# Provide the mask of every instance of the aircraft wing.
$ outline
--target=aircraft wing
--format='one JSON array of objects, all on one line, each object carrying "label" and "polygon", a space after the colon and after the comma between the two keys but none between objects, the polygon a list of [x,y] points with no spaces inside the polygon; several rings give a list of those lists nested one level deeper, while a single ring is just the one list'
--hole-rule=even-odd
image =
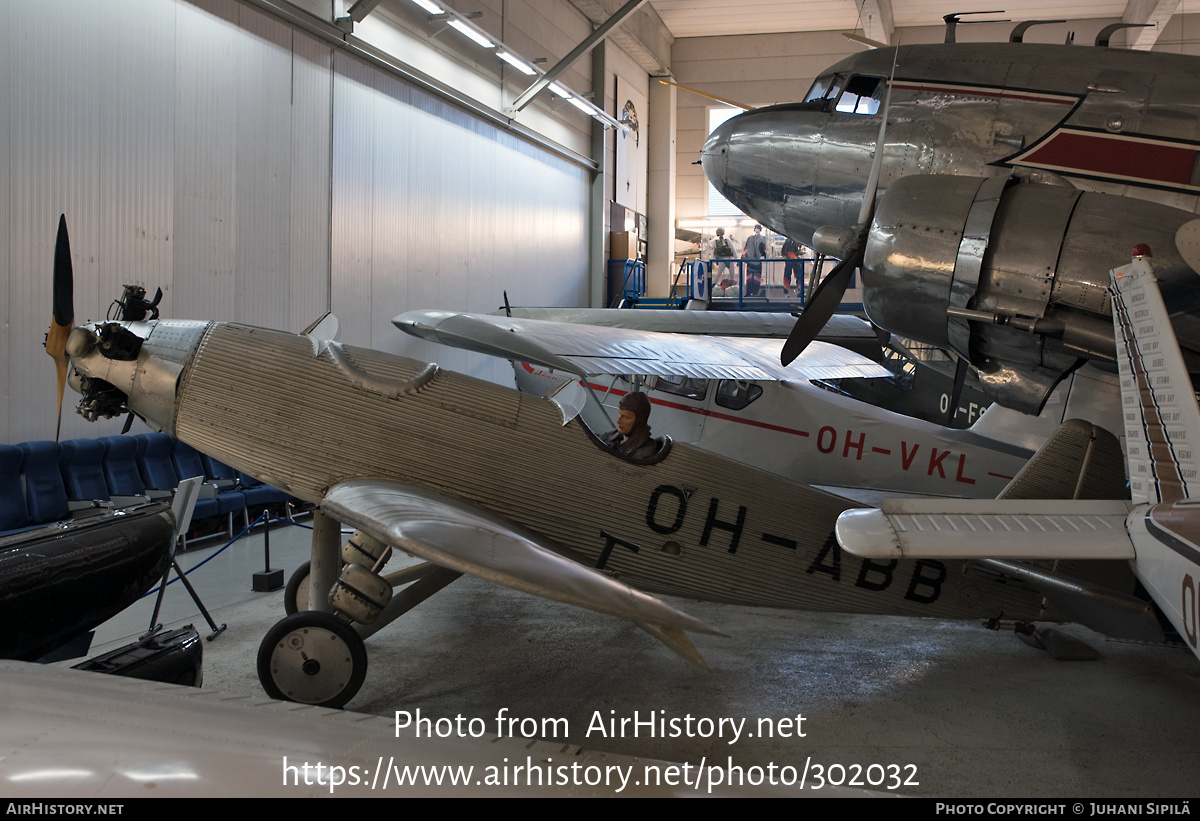
[{"label": "aircraft wing", "polygon": [[823,379],[888,376],[889,372],[867,358],[827,343],[815,343],[787,368],[778,363],[782,339],[751,339],[714,336],[694,336],[435,310],[419,310],[396,316],[392,323],[408,334],[446,345],[513,360],[534,363],[583,377],[597,375],[677,375],[695,378],[754,380]]},{"label": "aircraft wing", "polygon": [[839,545],[855,555],[872,558],[1135,559],[1134,548],[1124,524],[1131,508],[1128,501],[1040,500],[1020,499],[984,500],[918,498],[885,500],[880,509],[848,510],[839,516],[835,530]]},{"label": "aircraft wing", "polygon": [[646,594],[569,559],[541,537],[471,505],[425,489],[382,480],[353,480],[334,485],[321,503],[321,508],[335,519],[358,528],[385,543],[442,566],[483,578],[520,591],[631,620],[658,638],[687,661],[707,671],[706,665],[683,631],[722,635],[699,621]]},{"label": "aircraft wing", "polygon": [[[786,338],[796,323],[796,314],[786,312],[738,311],[647,310],[587,308],[512,307],[512,318],[530,319],[646,331],[708,335]],[[819,340],[840,342],[853,339],[877,343],[877,336],[869,323],[853,315],[835,314],[818,335]],[[504,312],[498,311],[492,316],[502,316]]]}]

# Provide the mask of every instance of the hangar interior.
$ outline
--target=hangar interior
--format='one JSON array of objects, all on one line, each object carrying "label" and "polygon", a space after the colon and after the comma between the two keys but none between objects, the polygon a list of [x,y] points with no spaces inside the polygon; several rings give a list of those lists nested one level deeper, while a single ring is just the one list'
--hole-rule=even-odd
[{"label": "hangar interior", "polygon": [[[713,101],[654,81],[660,77],[750,105],[796,100],[823,68],[863,48],[837,32],[863,30],[855,3],[825,14],[803,4],[654,2],[641,8],[558,78],[566,88],[616,117],[633,100],[638,124],[633,151],[617,150],[628,137],[546,90],[509,120],[504,113],[532,80],[409,0],[379,2],[348,34],[334,22],[344,16],[339,0],[145,1],[126,4],[51,2],[39,11],[39,24],[6,34],[4,78],[0,222],[8,251],[0,265],[7,300],[0,382],[5,386],[1,438],[11,443],[48,437],[45,419],[54,379],[38,346],[49,301],[48,269],[58,214],[68,216],[75,266],[79,319],[101,318],[126,281],[164,290],[163,316],[233,320],[299,332],[328,309],[340,318],[342,341],[423,359],[509,385],[504,363],[400,336],[388,320],[410,308],[493,311],[507,292],[514,305],[602,306],[613,201],[648,217],[647,289],[665,295],[674,260],[676,224],[707,216],[707,185],[697,160]],[[620,7],[615,1],[464,2],[446,4],[513,54],[547,71]],[[1029,42],[1091,41],[1105,24],[1162,13],[1162,4],[1107,4],[1062,13],[1071,22],[1032,28]],[[884,4],[888,42],[922,43],[942,40],[941,11],[923,4]],[[1196,53],[1195,20],[1181,4],[1154,33],[1154,50]],[[959,41],[1004,41],[1013,23],[959,25]],[[92,424],[66,413],[62,438],[115,434],[120,422]],[[1007,10],[1013,20],[1045,17],[1050,9],[1031,5]],[[874,32],[873,2],[862,15]]]},{"label": "hangar interior", "polygon": [[[834,4],[650,0],[556,77],[571,97],[543,91],[515,113],[511,108],[534,80],[517,63],[551,68],[622,6],[621,0],[437,0],[450,17],[439,19],[413,0],[135,0],[118,4],[57,0],[39,5],[28,25],[6,27],[1,50],[0,231],[8,251],[0,261],[5,317],[0,346],[0,440],[12,443],[53,437],[54,376],[40,347],[50,303],[49,274],[58,215],[70,224],[78,321],[101,318],[126,282],[164,290],[163,317],[222,320],[298,332],[329,310],[340,319],[340,342],[421,359],[505,385],[513,382],[506,362],[400,335],[390,319],[415,307],[489,313],[507,296],[514,304],[560,307],[604,306],[609,240],[619,206],[647,217],[647,291],[665,295],[674,269],[677,226],[708,217],[708,183],[697,161],[714,101],[657,81],[663,79],[755,106],[800,99],[820,70],[863,48],[839,33],[852,30],[891,44],[941,43],[943,8],[924,2],[872,0]],[[872,725],[839,748],[846,756],[873,748],[872,733],[905,733],[936,723],[951,750],[1004,746],[996,767],[1023,761],[1016,733],[1001,745],[968,743],[972,723],[953,714],[958,682],[942,682],[944,706],[915,709],[872,701],[882,691],[894,695],[923,670],[906,657],[928,651],[920,639],[900,638],[893,619],[879,633],[904,653],[871,644],[874,661],[859,659],[861,687],[827,705],[825,741],[862,709]],[[1105,25],[1122,20],[1159,22],[1155,28],[1117,33],[1114,45],[1138,36],[1137,48],[1200,55],[1200,18],[1184,4],[1133,0],[1055,8],[1029,1],[1007,6],[1011,21],[1061,15],[1070,22],[1033,28],[1027,41],[1090,43]],[[1108,753],[1139,721],[1139,693],[1122,688],[1103,727],[1056,783],[1037,778],[1036,795],[1102,790],[1119,770],[1142,765]],[[1176,765],[1194,765],[1200,751],[1182,720],[1144,722],[1155,732],[1170,732],[1175,758],[1158,758],[1157,794],[1196,792]],[[1195,714],[1193,660],[1171,658],[1153,692],[1179,714]],[[1042,670],[1031,688],[982,709],[969,693],[963,710],[988,710],[993,733],[1059,680]],[[507,591],[471,619],[558,620],[562,612],[534,613]],[[62,439],[118,434],[124,419],[90,423],[66,410]],[[1082,735],[1087,714],[1058,692],[1051,700],[1062,736]],[[1005,41],[1013,22],[959,26],[959,42]],[[1116,650],[1121,666],[1104,677],[1154,668],[1153,653]],[[777,704],[790,672],[757,657],[750,676],[769,676]],[[781,645],[797,650],[788,614],[765,616]],[[837,688],[832,670],[852,654],[840,646],[821,663],[822,680]],[[1045,742],[1036,764],[1047,769],[1072,742]],[[515,58],[507,63],[450,23],[484,35]],[[1026,783],[1008,775],[980,791],[1025,793]],[[819,701],[820,681],[782,699],[789,705]],[[825,616],[808,633],[818,639],[850,622]],[[961,774],[941,788],[967,795],[978,776]],[[581,650],[573,645],[553,651],[561,674]],[[615,130],[606,120],[624,119],[631,101],[638,130]],[[649,754],[682,758],[698,752],[659,744]],[[697,686],[680,671],[666,674],[679,694]],[[1008,651],[982,650],[989,665],[1012,664]],[[1139,781],[1125,774],[1116,793],[1136,795]],[[854,641],[872,642],[866,621],[853,623]],[[366,694],[369,709],[386,712],[381,691]],[[1070,689],[1090,687],[1088,673],[1071,672]],[[453,700],[438,692],[427,704],[450,711]],[[1132,746],[1149,758],[1155,740],[1140,737]],[[720,688],[746,687],[746,678],[720,678]],[[563,687],[581,687],[580,674],[558,676]],[[432,675],[415,683],[427,695],[438,688]],[[455,681],[478,690],[466,668]],[[604,682],[615,690],[624,686],[615,673]],[[982,687],[980,674],[960,686]]]}]

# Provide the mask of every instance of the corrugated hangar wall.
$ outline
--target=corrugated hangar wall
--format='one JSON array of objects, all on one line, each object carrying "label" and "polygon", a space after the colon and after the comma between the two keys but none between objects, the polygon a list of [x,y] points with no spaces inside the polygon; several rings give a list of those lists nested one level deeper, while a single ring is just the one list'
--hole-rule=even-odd
[{"label": "corrugated hangar wall", "polygon": [[[164,289],[164,316],[231,320],[298,331],[330,307],[339,316],[342,340],[421,358],[497,381],[508,381],[507,365],[411,340],[389,325],[392,315],[420,306],[492,311],[506,288],[517,302],[570,306],[586,302],[587,170],[501,130],[389,74],[348,57],[235,0],[133,0],[119,4],[59,0],[39,5],[29,25],[8,27],[0,39],[0,236],[6,252],[0,259],[4,325],[0,332],[0,442],[53,437],[54,367],[40,348],[50,315],[50,275],[57,215],[68,215],[75,272],[77,321],[101,318],[126,281]],[[116,434],[122,420],[91,425],[72,413],[67,395],[62,438]]]}]

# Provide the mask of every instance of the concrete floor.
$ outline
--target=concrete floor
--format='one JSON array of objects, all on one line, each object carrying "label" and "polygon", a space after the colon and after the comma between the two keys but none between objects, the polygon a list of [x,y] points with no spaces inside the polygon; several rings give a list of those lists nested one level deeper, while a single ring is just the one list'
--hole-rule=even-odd
[{"label": "concrete floor", "polygon": [[[976,623],[804,613],[679,600],[671,602],[730,637],[693,637],[713,673],[699,674],[634,625],[464,577],[368,641],[370,664],[365,685],[346,709],[391,717],[396,710],[421,711],[424,716],[482,718],[492,730],[500,709],[517,718],[566,718],[569,730],[556,738],[592,749],[696,764],[732,761],[741,767],[819,764],[902,765],[903,795],[951,797],[1182,797],[1200,794],[1200,665],[1186,649],[1114,642],[1074,624],[1065,628],[1103,652],[1095,662],[1057,662],[1005,632],[989,632]],[[260,695],[254,660],[263,633],[283,615],[282,592],[251,594],[251,574],[263,566],[262,537],[256,536],[232,546],[189,577],[226,632],[205,647],[205,687],[237,694]],[[589,728],[595,717],[633,718],[635,712],[671,718],[746,718],[746,733],[733,744],[718,738],[608,737]],[[92,654],[115,648],[145,630],[154,600],[143,600],[98,630]],[[308,556],[309,531],[289,526],[271,533],[272,564],[289,573]],[[192,622],[204,635],[203,620],[180,584],[168,589],[162,621],[170,627]],[[765,738],[757,732],[758,719],[778,720],[804,715],[805,738]],[[186,569],[213,552],[211,546],[180,557]]]}]

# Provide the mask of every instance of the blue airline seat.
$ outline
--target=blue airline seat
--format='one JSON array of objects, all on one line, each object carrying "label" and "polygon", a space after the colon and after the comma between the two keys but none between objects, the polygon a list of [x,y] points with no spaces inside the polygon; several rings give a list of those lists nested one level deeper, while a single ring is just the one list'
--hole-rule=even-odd
[{"label": "blue airline seat", "polygon": [[94,506],[109,502],[111,498],[103,468],[104,446],[100,441],[92,439],[77,439],[61,442],[59,467],[68,498],[73,503],[89,503]]},{"label": "blue airline seat", "polygon": [[21,467],[25,456],[18,446],[0,445],[0,536],[28,529],[33,526],[27,507],[21,476]]},{"label": "blue airline seat", "polygon": [[70,508],[64,483],[60,469],[61,448],[58,443],[46,440],[23,442],[18,446],[25,457],[21,468],[25,482],[25,498],[32,524],[46,524],[70,518]]}]

